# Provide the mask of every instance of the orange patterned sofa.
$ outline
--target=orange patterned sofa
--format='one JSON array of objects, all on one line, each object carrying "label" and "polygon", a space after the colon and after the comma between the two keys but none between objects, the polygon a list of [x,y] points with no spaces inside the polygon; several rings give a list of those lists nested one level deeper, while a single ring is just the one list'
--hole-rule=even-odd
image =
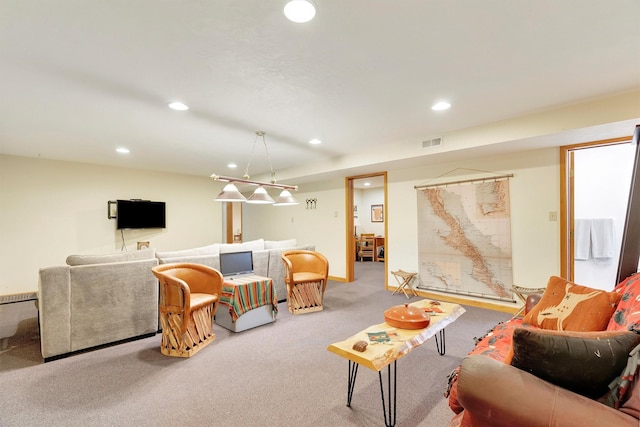
[{"label": "orange patterned sofa", "polygon": [[[620,425],[638,426],[640,414],[640,381],[634,363],[640,363],[640,274],[634,274],[616,286],[612,293],[584,287],[557,277],[552,277],[540,301],[521,317],[517,317],[498,325],[479,341],[475,347],[452,374],[445,396],[449,397],[449,406],[455,414],[449,426],[475,426]],[[628,354],[635,348],[634,358]]]}]

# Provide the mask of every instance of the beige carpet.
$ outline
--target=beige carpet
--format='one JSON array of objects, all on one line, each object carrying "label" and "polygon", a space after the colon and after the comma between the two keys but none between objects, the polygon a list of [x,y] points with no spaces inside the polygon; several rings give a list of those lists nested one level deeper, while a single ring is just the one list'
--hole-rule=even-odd
[{"label": "beige carpet", "polygon": [[[7,350],[0,354],[0,383],[3,389],[0,404],[0,426],[167,426],[190,425],[231,426],[361,426],[384,425],[377,372],[360,367],[350,408],[346,408],[348,361],[326,351],[327,344],[343,339],[372,324],[382,322],[384,309],[408,301],[403,295],[395,295],[383,290],[383,263],[362,262],[356,264],[356,282],[350,284],[330,282],[325,297],[325,311],[294,316],[288,312],[284,303],[280,303],[278,320],[274,323],[235,334],[216,325],[217,341],[188,360],[163,356],[159,350],[160,335],[81,354],[44,364],[40,358],[35,323],[25,326],[22,336],[11,339]],[[446,426],[452,416],[443,397],[447,376],[473,346],[473,338],[482,335],[495,324],[510,317],[506,314],[466,306],[467,312],[446,330],[446,356],[438,355],[434,340],[429,341],[398,361],[397,426]]]}]

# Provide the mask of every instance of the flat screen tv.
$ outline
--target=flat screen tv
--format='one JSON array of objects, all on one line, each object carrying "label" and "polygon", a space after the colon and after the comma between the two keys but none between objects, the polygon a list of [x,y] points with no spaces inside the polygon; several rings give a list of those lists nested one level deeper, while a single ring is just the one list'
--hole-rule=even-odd
[{"label": "flat screen tv", "polygon": [[156,228],[166,228],[166,223],[165,202],[160,202],[144,200],[137,200],[117,200],[117,229],[133,229]]},{"label": "flat screen tv", "polygon": [[223,276],[227,277],[236,275],[253,274],[253,264],[252,251],[240,251],[242,252],[224,253],[220,253],[219,259],[220,263],[220,271]]}]

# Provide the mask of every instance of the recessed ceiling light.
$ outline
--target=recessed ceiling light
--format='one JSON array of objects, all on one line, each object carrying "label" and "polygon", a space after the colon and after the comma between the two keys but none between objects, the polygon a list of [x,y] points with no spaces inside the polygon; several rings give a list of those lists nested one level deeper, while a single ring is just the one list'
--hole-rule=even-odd
[{"label": "recessed ceiling light", "polygon": [[227,166],[228,168],[233,169],[237,168],[237,165],[234,163],[229,163]]},{"label": "recessed ceiling light", "polygon": [[372,184],[370,182],[366,182],[362,185],[366,186],[370,186]]},{"label": "recessed ceiling light", "polygon": [[126,154],[130,153],[130,150],[126,148],[122,147],[116,149],[117,152],[122,154]]},{"label": "recessed ceiling light", "polygon": [[169,108],[179,111],[185,111],[189,109],[189,107],[183,103],[181,102],[172,102],[168,104]]},{"label": "recessed ceiling light", "polygon": [[318,139],[313,139],[308,142],[313,145],[317,145],[322,143],[322,141]]},{"label": "recessed ceiling light", "polygon": [[432,106],[432,110],[436,111],[440,111],[449,109],[451,106],[451,104],[445,101],[442,101],[438,102]]},{"label": "recessed ceiling light", "polygon": [[287,18],[292,21],[298,23],[304,23],[309,21],[313,19],[316,13],[316,7],[314,3],[308,0],[291,0],[285,5],[284,9],[284,13]]}]

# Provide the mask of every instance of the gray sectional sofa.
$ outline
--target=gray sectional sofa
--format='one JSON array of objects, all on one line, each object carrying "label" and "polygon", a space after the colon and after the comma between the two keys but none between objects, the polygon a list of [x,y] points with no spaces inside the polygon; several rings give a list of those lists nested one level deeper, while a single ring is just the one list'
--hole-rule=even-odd
[{"label": "gray sectional sofa", "polygon": [[168,252],[157,252],[156,256],[161,264],[185,262],[203,264],[216,269],[220,269],[219,254],[227,252],[253,251],[254,274],[271,278],[279,301],[286,301],[286,286],[284,280],[285,273],[281,255],[285,250],[315,250],[315,245],[310,244],[298,246],[296,239],[276,241],[260,239],[241,243],[221,244],[219,243],[197,248]]},{"label": "gray sectional sofa", "polygon": [[316,250],[314,245],[297,246],[295,239],[279,241],[259,240],[234,244],[214,244],[198,248],[168,252],[157,252],[153,249],[105,255],[72,255],[67,258],[66,265],[42,268],[39,273],[38,304],[42,356],[48,361],[79,351],[124,340],[153,335],[158,331],[158,282],[151,272],[152,267],[161,263],[189,262],[202,264],[219,269],[219,253],[252,250],[255,274],[272,278],[279,302],[286,300],[286,286],[284,282],[284,267],[280,257],[283,251],[291,249]]}]

